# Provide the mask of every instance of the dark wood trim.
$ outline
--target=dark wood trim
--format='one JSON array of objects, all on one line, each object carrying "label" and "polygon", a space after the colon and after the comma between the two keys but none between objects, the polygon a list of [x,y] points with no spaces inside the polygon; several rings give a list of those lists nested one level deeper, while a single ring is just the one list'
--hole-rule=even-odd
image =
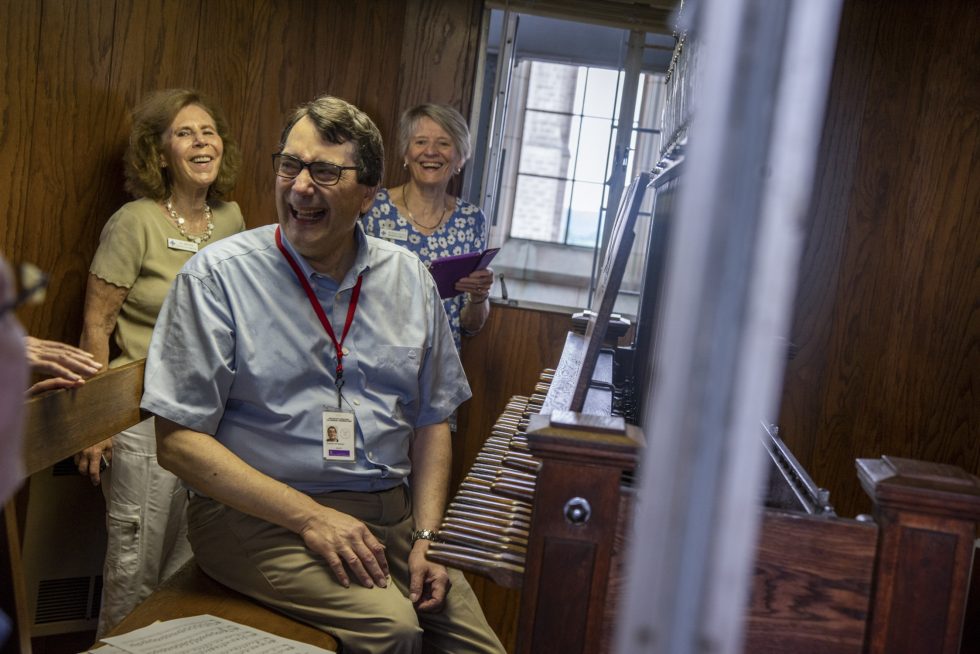
[{"label": "dark wood trim", "polygon": [[144,361],[140,360],[105,372],[88,380],[82,387],[50,392],[31,399],[26,403],[27,415],[24,439],[24,457],[27,476],[32,475],[89,446],[111,436],[140,421],[141,417],[139,405],[143,387]]},{"label": "dark wood trim", "polygon": [[860,459],[857,463],[860,482],[874,502],[874,515],[880,527],[875,591],[872,600],[868,653],[879,654],[899,651],[943,654],[959,653],[971,573],[977,523],[980,519],[980,480],[957,467],[887,456],[877,460]]},{"label": "dark wood trim", "polygon": [[17,506],[13,499],[5,503],[3,511],[6,551],[11,572],[8,576],[10,587],[3,592],[9,591],[15,608],[13,613],[14,629],[6,646],[12,646],[15,641],[21,654],[31,654],[31,621],[23,607],[27,607],[27,592],[25,579],[22,573],[23,563],[21,552],[22,540],[21,529],[17,519]]}]

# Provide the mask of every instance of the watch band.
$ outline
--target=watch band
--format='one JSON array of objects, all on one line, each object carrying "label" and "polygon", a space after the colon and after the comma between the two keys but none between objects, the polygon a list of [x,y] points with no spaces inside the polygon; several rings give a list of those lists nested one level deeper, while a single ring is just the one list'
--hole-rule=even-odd
[{"label": "watch band", "polygon": [[411,540],[413,545],[419,540],[427,540],[435,542],[439,540],[438,532],[430,529],[422,529],[412,531]]}]

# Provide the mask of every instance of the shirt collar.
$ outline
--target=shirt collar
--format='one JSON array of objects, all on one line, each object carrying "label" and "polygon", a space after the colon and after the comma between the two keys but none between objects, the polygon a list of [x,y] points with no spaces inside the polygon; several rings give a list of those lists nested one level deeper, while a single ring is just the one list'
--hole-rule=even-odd
[{"label": "shirt collar", "polygon": [[[368,241],[360,221],[356,221],[355,226],[355,236],[357,251],[353,264],[344,281],[340,284],[341,288],[352,285],[358,276],[370,268],[370,255]],[[327,276],[317,272],[302,255],[298,253],[289,241],[284,230],[280,229],[281,240],[284,246],[297,263],[305,278],[312,280],[317,277],[327,279]]]},{"label": "shirt collar", "polygon": [[357,242],[357,253],[353,264],[351,270],[355,277],[361,274],[370,268],[370,250],[368,240],[360,220],[355,223],[355,238]]}]

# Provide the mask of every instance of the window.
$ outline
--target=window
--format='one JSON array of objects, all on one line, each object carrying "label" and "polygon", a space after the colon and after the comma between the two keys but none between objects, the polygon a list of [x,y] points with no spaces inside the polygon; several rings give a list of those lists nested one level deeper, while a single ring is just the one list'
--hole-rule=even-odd
[{"label": "window", "polygon": [[[484,196],[472,191],[471,196],[487,210],[492,222],[491,244],[502,248],[493,266],[504,279],[510,301],[545,303],[577,309],[589,306],[607,216],[615,216],[622,190],[640,170],[652,168],[659,153],[659,132],[655,129],[660,117],[664,85],[656,65],[636,67],[627,75],[624,63],[629,31],[522,15],[509,55],[488,53],[487,74],[500,67],[495,93],[489,84],[483,91],[482,125],[485,131],[478,140],[476,170],[484,170]],[[630,262],[620,295],[625,303],[616,310],[633,315],[643,269],[642,253],[650,220],[640,220],[637,237],[639,259]],[[567,52],[539,52],[528,49],[543,42],[542,34],[550,34],[553,42],[564,42]],[[489,115],[494,113],[501,126],[499,135],[489,134]],[[570,25],[579,31],[574,38],[554,37]],[[629,100],[626,126],[619,124],[625,98]],[[504,110],[488,101],[506,96]],[[669,36],[662,48],[668,55],[673,44]]]},{"label": "window", "polygon": [[[518,66],[517,77],[527,80],[520,140],[520,154],[512,190],[510,238],[529,239],[592,248],[598,244],[615,154],[616,118],[622,96],[624,73],[616,70],[530,60],[526,60]],[[642,165],[652,166],[654,161],[642,161]],[[630,154],[635,150],[635,138]]]}]

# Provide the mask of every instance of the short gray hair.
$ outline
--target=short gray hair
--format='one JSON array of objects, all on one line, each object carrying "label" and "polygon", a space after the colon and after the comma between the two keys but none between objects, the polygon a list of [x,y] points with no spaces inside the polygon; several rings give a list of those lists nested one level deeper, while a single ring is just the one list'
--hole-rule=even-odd
[{"label": "short gray hair", "polygon": [[399,155],[404,156],[408,150],[409,143],[420,119],[426,117],[432,120],[448,133],[456,150],[462,158],[462,164],[469,160],[472,150],[467,122],[460,112],[450,106],[428,103],[415,106],[402,113],[399,123],[398,138]]}]

